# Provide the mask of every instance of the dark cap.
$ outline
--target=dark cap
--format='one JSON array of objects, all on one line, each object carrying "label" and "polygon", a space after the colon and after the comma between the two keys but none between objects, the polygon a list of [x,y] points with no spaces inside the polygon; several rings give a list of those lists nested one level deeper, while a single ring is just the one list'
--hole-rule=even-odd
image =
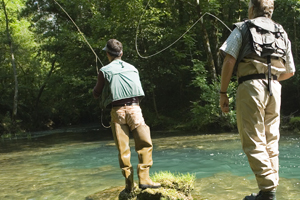
[{"label": "dark cap", "polygon": [[113,56],[117,56],[117,57],[121,56],[123,48],[122,43],[115,39],[110,39],[107,43],[105,47],[101,50],[103,50],[107,52]]}]

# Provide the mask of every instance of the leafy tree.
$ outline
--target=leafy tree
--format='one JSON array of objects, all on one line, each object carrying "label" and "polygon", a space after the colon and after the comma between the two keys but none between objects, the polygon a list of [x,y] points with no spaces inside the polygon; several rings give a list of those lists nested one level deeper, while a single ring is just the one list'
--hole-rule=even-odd
[{"label": "leafy tree", "polygon": [[[13,69],[11,65],[11,53],[7,38],[5,22],[9,21],[9,30],[13,43],[18,81],[18,113],[16,120],[22,129],[27,130],[50,128],[55,126],[93,122],[99,120],[100,114],[97,101],[93,99],[91,93],[96,81],[96,64],[98,69],[108,63],[105,53],[101,51],[108,39],[115,38],[121,41],[124,47],[124,54],[123,59],[135,65],[139,70],[146,95],[141,104],[148,124],[153,127],[162,128],[185,128],[198,129],[215,127],[220,128],[233,128],[235,124],[234,109],[234,97],[231,105],[233,110],[229,115],[223,116],[218,105],[218,91],[222,62],[218,49],[230,34],[229,30],[212,15],[219,18],[230,27],[234,23],[246,17],[248,8],[246,1],[238,0],[206,0],[202,1],[192,0],[160,0],[156,1],[140,0],[117,1],[109,0],[58,0],[59,6],[55,1],[33,0],[6,1],[6,7],[9,19],[5,21],[4,9],[0,10],[0,40],[1,44],[0,51],[0,93],[0,131],[7,131],[12,127],[8,120],[13,111],[14,82]],[[299,31],[299,0],[276,0],[273,20],[283,24],[291,39],[296,64],[299,59],[299,41],[296,36]],[[295,112],[300,106],[297,100],[299,96],[299,74],[293,78],[283,83],[282,103],[282,110],[285,116]],[[233,98],[237,86],[234,82],[229,88]],[[84,36],[98,56],[97,62],[94,54],[82,36]],[[210,15],[205,15],[197,24],[193,25],[207,11]],[[193,26],[185,36],[180,36]],[[74,25],[72,20],[76,23],[81,32]],[[290,13],[283,17],[281,13]],[[136,47],[141,55],[137,54]],[[67,11],[68,16],[63,10]]]},{"label": "leafy tree", "polygon": [[[1,52],[1,57],[3,57],[0,62],[0,71],[1,83],[0,87],[1,95],[0,109],[1,107],[0,118],[0,127],[5,132],[15,132],[18,125],[16,123],[22,121],[22,107],[25,103],[23,88],[26,88],[27,83],[22,82],[26,73],[30,66],[30,56],[31,58],[30,49],[34,48],[34,43],[31,43],[33,35],[28,30],[29,22],[22,18],[17,18],[24,4],[23,0],[10,2],[10,1],[6,2],[2,1],[2,12],[0,12],[1,18],[0,22],[2,25],[0,29],[0,41],[2,45]],[[9,123],[8,116],[10,116],[10,121]]]}]

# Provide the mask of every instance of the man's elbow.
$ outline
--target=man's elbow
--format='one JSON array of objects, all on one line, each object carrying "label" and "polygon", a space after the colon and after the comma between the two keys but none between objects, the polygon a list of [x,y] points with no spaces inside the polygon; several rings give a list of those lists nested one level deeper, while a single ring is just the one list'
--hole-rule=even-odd
[{"label": "man's elbow", "polygon": [[292,73],[285,74],[287,75],[287,79],[290,78],[295,75],[295,72],[290,72]]},{"label": "man's elbow", "polygon": [[292,73],[288,73],[280,75],[278,79],[280,81],[286,80],[290,78],[295,75],[295,72],[290,72]]},{"label": "man's elbow", "polygon": [[232,55],[228,54],[227,54],[224,60],[223,65],[223,66],[227,66],[234,67],[236,62],[236,60]]},{"label": "man's elbow", "polygon": [[93,95],[94,99],[98,99],[100,97],[101,93],[96,92],[94,88],[93,90]]}]

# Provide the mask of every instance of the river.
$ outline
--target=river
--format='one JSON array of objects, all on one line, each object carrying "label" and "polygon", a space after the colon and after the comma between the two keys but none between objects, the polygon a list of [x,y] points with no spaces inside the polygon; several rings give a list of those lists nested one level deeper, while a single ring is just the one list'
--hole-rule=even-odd
[{"label": "river", "polygon": [[[83,200],[86,196],[111,187],[124,185],[124,180],[118,165],[117,150],[114,144],[110,131],[98,128],[86,129],[77,128],[66,131],[58,131],[45,136],[26,139],[0,141],[0,200]],[[200,133],[158,132],[153,132],[153,141],[154,149],[153,156],[154,164],[150,171],[152,173],[164,171],[195,174],[197,179],[193,193],[196,197],[209,200],[241,200],[244,196],[254,192],[258,192],[257,185],[245,155],[242,151],[238,134],[229,133],[207,134]],[[277,200],[300,200],[300,140],[299,135],[282,135],[280,142],[280,183],[277,194]],[[132,163],[135,169],[138,162],[137,155],[134,149],[134,142],[130,139],[132,154]]]}]

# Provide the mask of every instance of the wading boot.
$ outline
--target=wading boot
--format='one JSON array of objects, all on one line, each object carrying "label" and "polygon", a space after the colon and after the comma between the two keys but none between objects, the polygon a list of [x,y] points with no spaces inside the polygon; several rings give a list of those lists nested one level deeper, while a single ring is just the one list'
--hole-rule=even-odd
[{"label": "wading boot", "polygon": [[247,196],[243,199],[246,200],[276,200],[276,191],[264,191],[266,192],[261,191],[257,194],[251,194],[251,196]]},{"label": "wading boot", "polygon": [[115,143],[117,147],[119,154],[118,153],[120,169],[121,168],[122,169],[122,173],[125,178],[125,185],[126,183],[125,192],[129,192],[133,191],[134,186],[133,175],[133,169],[130,161],[131,155],[129,143],[129,129],[128,125],[121,125],[117,123],[111,123],[111,127],[114,138]]},{"label": "wading boot", "polygon": [[156,183],[151,180],[149,176],[149,169],[150,167],[145,168],[139,167],[141,168],[138,168],[139,185],[139,188],[143,189],[152,188],[160,188],[161,186],[161,184],[160,183]]},{"label": "wading boot", "polygon": [[[126,173],[128,174],[124,174],[125,180],[125,191],[128,193],[130,193],[134,191],[134,180],[133,176],[134,177],[133,169],[131,166],[130,171],[131,171],[130,174]],[[129,172],[127,171],[122,171],[125,172]]]},{"label": "wading boot", "polygon": [[149,170],[153,163],[152,158],[152,148],[153,150],[152,142],[150,134],[150,130],[148,126],[146,125],[141,125],[132,131],[134,137],[135,143],[135,149],[138,154],[138,158],[139,162],[137,169],[138,176],[139,180],[139,188],[143,189],[150,188],[157,188],[161,187],[161,183],[155,183],[150,179],[149,174]]}]

